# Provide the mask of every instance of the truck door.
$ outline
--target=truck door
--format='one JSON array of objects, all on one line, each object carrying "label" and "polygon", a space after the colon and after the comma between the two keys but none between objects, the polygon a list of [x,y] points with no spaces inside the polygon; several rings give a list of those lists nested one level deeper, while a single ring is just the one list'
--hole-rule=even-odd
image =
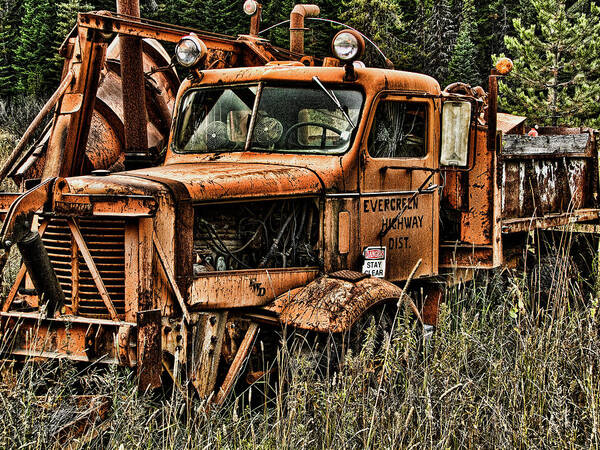
[{"label": "truck door", "polygon": [[370,129],[362,143],[361,154],[360,203],[359,207],[361,244],[364,259],[363,271],[392,281],[406,279],[417,262],[422,260],[415,277],[437,274],[438,264],[439,210],[439,191],[435,186],[438,181],[438,139],[435,132],[440,127],[434,111],[436,105],[433,99],[392,95],[386,95],[379,98],[369,114]]}]

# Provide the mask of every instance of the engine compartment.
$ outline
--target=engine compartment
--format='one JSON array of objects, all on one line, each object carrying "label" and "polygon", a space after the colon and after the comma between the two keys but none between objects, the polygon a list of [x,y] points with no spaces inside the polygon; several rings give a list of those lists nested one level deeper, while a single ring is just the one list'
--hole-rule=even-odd
[{"label": "engine compartment", "polygon": [[320,265],[319,248],[320,213],[317,199],[309,198],[213,205],[196,206],[194,213],[194,276],[204,272],[267,268],[310,267]]}]

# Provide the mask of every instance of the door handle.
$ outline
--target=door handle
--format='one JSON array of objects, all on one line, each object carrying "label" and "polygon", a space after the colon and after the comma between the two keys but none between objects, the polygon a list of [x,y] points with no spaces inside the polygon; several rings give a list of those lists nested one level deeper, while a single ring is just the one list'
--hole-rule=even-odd
[{"label": "door handle", "polygon": [[380,168],[380,172],[385,172],[388,170],[395,170],[418,171],[416,170],[431,172],[436,172],[440,170],[436,168],[423,167],[415,166],[384,166]]}]

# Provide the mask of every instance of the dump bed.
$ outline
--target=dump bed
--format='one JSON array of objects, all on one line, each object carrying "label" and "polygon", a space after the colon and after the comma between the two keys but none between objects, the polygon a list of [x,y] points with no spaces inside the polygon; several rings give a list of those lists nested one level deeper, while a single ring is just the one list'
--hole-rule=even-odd
[{"label": "dump bed", "polygon": [[499,157],[499,178],[501,182],[501,201],[503,232],[517,232],[597,219],[598,215],[598,165],[596,139],[596,132],[590,129],[545,127],[540,129],[539,136],[531,136],[520,134],[508,134],[503,136]]}]

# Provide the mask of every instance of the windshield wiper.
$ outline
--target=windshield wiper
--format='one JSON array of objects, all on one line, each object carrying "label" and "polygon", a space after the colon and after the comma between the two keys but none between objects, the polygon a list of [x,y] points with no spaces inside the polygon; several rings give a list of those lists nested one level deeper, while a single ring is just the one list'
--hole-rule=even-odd
[{"label": "windshield wiper", "polygon": [[313,76],[312,78],[315,83],[323,90],[341,112],[352,127],[353,130],[356,126],[346,111],[337,97],[333,91],[329,90],[325,87],[317,76]]}]

